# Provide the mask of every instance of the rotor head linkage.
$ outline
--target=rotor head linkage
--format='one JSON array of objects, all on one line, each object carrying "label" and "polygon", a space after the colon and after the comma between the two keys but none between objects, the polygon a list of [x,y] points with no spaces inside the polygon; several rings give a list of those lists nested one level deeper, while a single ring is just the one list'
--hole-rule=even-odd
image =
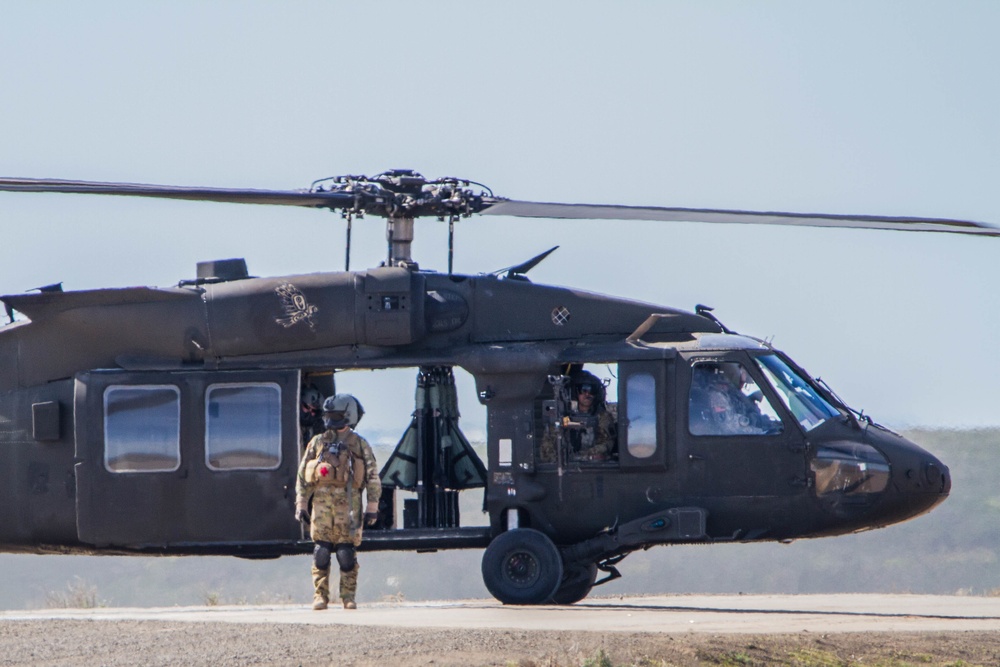
[{"label": "rotor head linkage", "polygon": [[[447,177],[430,181],[414,170],[396,169],[373,176],[337,176],[313,182],[310,192],[315,194],[348,196],[352,198],[352,206],[342,207],[343,214],[350,220],[350,216],[369,214],[386,218],[387,266],[404,266],[416,269],[417,265],[412,258],[411,247],[414,236],[414,220],[419,217],[435,217],[449,222],[449,270],[450,274],[453,252],[453,225],[455,221],[483,210],[495,201],[488,188],[468,180]],[[470,189],[471,185],[481,186],[484,190],[477,194]]]}]

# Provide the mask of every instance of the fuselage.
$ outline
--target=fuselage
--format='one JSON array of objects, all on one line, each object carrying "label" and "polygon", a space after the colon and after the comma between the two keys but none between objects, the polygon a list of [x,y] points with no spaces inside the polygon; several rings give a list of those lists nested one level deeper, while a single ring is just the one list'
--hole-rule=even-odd
[{"label": "fuselage", "polygon": [[[272,555],[305,551],[309,545],[292,517],[290,488],[301,447],[299,394],[310,379],[348,368],[461,367],[472,374],[488,415],[486,496],[490,527],[463,532],[458,526],[401,527],[393,517],[366,535],[366,548],[481,547],[513,525],[536,528],[564,548],[584,544],[592,561],[652,543],[775,540],[834,535],[895,523],[928,511],[948,496],[950,482],[946,465],[904,438],[855,416],[785,356],[760,341],[726,333],[717,322],[703,315],[622,299],[492,276],[455,276],[387,268],[366,271],[210,282],[163,289],[137,288],[12,296],[3,300],[29,318],[0,328],[0,499],[9,510],[0,515],[0,550]],[[538,448],[552,433],[557,394],[551,379],[584,369],[600,369],[617,380],[605,403],[617,422],[613,455],[586,461],[566,446],[546,461]],[[702,376],[720,379],[735,373],[733,400],[743,404],[732,428],[725,413],[700,408]],[[269,415],[267,419],[227,420],[227,409]],[[661,514],[673,528],[645,530],[642,521]],[[606,536],[637,521],[635,530],[608,543]]]}]

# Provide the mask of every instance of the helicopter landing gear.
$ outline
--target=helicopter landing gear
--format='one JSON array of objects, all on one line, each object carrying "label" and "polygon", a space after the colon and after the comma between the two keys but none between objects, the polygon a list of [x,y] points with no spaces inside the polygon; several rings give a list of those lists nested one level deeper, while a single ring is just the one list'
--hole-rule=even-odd
[{"label": "helicopter landing gear", "polygon": [[559,551],[551,540],[544,534],[534,529],[523,528],[511,530],[501,534],[489,544],[483,555],[482,568],[483,581],[490,593],[504,604],[541,604],[552,600],[563,579],[563,566]]},{"label": "helicopter landing gear", "polygon": [[567,569],[566,574],[559,586],[551,598],[551,603],[559,605],[571,605],[584,599],[591,591],[597,578],[598,568],[596,562],[588,565],[577,565]]}]

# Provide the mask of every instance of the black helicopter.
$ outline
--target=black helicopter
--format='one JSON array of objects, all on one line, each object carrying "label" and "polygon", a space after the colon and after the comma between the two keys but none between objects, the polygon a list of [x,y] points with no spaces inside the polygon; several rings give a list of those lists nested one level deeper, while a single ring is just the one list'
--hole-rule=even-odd
[{"label": "black helicopter", "polygon": [[[500,198],[474,182],[451,178],[429,180],[414,171],[396,170],[377,175],[328,178],[298,192],[2,178],[0,190],[97,194],[312,207],[339,211],[347,222],[346,271],[270,278],[251,277],[243,259],[200,263],[196,277],[172,287],[62,291],[59,286],[3,297],[9,320],[0,337],[0,550],[19,553],[220,554],[262,559],[312,550],[293,514],[294,476],[301,450],[303,406],[336,391],[336,372],[353,369],[414,368],[418,370],[417,408],[410,427],[381,471],[384,492],[377,526],[366,531],[362,550],[485,549],[481,571],[489,592],[506,604],[570,604],[586,597],[593,586],[619,576],[616,564],[631,552],[660,544],[773,541],[836,535],[884,526],[923,514],[947,498],[951,483],[947,467],[918,446],[849,408],[835,393],[765,341],[732,332],[703,305],[692,312],[529,282],[525,274],[549,253],[496,274],[457,275],[451,269],[453,223],[474,214],[529,217],[761,223],[1000,235],[1000,228],[968,221],[528,202]],[[453,368],[469,371],[488,420],[485,466],[459,430]],[[367,215],[387,218],[388,258],[379,268],[349,272],[351,220]],[[449,272],[421,271],[410,255],[415,218],[434,217],[449,222]],[[461,526],[457,498],[461,489],[482,488],[489,526]],[[595,368],[611,368],[618,393],[611,396]],[[403,502],[401,526],[394,496],[395,489],[416,492]]]}]

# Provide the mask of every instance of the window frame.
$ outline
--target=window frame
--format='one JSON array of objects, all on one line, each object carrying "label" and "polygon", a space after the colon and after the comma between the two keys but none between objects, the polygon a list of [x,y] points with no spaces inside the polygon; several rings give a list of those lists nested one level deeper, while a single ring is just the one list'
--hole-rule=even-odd
[{"label": "window frame", "polygon": [[[644,461],[654,456],[660,448],[659,426],[660,422],[658,395],[656,377],[652,372],[639,371],[628,374],[624,381],[625,387],[619,392],[625,396],[625,402],[626,413],[623,420],[625,428],[624,449],[628,456],[634,459]],[[646,441],[633,447],[632,438],[633,434],[632,421],[632,415],[633,399],[639,397],[630,392],[633,382],[641,378],[648,378],[651,384],[651,396],[652,418],[651,433],[653,438],[652,447],[647,453],[640,454],[636,452],[635,447],[644,451],[650,446]],[[644,435],[650,435],[644,431],[649,427],[642,429]],[[639,429],[635,429],[635,434],[639,435]],[[648,391],[644,387],[641,391]],[[650,405],[643,408],[648,409]]]},{"label": "window frame", "polygon": [[[673,358],[650,360],[624,360],[618,362],[618,433],[619,461],[622,469],[648,469],[664,470],[670,467],[671,453],[674,447],[673,425],[677,423],[677,416],[671,389],[675,378],[675,364]],[[627,388],[632,377],[639,375],[651,375],[654,381],[654,404],[656,447],[649,456],[637,457],[631,453],[629,439],[629,416],[630,408]]]},{"label": "window frame", "polygon": [[[205,468],[214,473],[220,473],[246,471],[271,471],[279,469],[283,462],[282,439],[282,393],[280,385],[274,382],[237,381],[239,382],[222,382],[206,383],[203,394],[204,408],[204,426],[203,449]],[[220,388],[273,388],[276,392],[277,400],[275,404],[277,420],[275,448],[277,452],[277,459],[275,464],[271,466],[255,466],[219,467],[212,464],[211,459],[211,435],[212,431],[211,426],[213,419],[210,414],[211,397],[213,390]]]},{"label": "window frame", "polygon": [[[165,383],[163,384],[114,384],[106,386],[102,393],[103,428],[102,457],[104,469],[113,474],[150,474],[175,472],[181,468],[183,462],[182,457],[181,437],[183,426],[181,421],[182,415],[182,391],[176,384]],[[170,389],[175,396],[176,416],[175,466],[171,468],[139,469],[116,469],[110,466],[109,453],[109,418],[108,407],[109,396],[118,390],[148,390],[152,391]]]}]

